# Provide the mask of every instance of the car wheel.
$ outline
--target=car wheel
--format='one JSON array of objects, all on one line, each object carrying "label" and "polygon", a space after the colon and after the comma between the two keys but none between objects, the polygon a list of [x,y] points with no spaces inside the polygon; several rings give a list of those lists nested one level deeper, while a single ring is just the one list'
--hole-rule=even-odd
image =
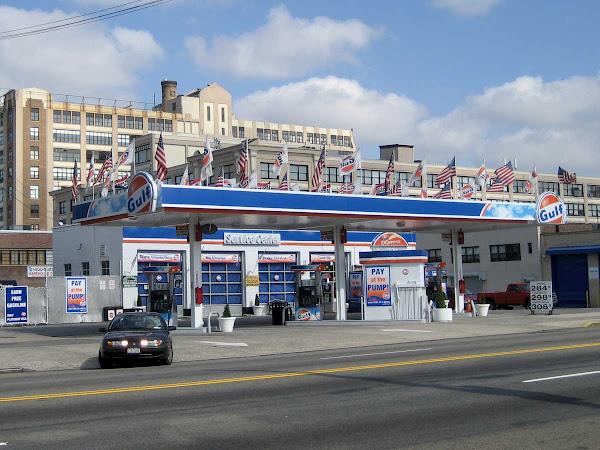
[{"label": "car wheel", "polygon": [[496,305],[494,301],[493,300],[489,300],[491,301],[488,301],[489,307],[490,310],[494,310],[496,309]]},{"label": "car wheel", "polygon": [[99,364],[102,369],[105,369],[112,368],[112,362],[106,358],[101,356],[101,355],[99,352],[98,358]]},{"label": "car wheel", "polygon": [[161,363],[164,365],[171,365],[173,361],[173,350],[171,347],[171,349],[166,356],[162,359]]}]

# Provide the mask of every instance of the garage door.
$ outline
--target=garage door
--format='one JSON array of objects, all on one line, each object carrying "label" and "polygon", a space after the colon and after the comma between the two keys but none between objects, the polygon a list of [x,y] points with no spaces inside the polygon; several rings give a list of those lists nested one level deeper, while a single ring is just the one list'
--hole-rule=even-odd
[{"label": "garage door", "polygon": [[237,305],[242,303],[242,272],[241,255],[238,253],[202,253],[202,278],[204,302],[208,304],[233,304]]},{"label": "garage door", "polygon": [[567,254],[565,255],[552,255],[552,267],[553,289],[557,295],[559,307],[587,307],[586,292],[588,288],[588,275],[587,254]]},{"label": "garage door", "polygon": [[259,298],[261,303],[267,303],[271,300],[284,300],[288,302],[295,302],[295,290],[294,273],[291,269],[292,265],[296,264],[296,254],[264,253],[259,255]]}]

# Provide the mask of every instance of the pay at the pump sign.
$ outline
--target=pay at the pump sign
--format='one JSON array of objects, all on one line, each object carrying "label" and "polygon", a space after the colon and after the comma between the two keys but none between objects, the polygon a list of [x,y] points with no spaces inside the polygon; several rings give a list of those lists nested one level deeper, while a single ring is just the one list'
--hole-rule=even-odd
[{"label": "pay at the pump sign", "polygon": [[367,301],[367,306],[391,306],[390,277],[390,266],[373,266],[366,269],[367,275],[366,293]]},{"label": "pay at the pump sign", "polygon": [[85,278],[81,277],[82,278],[66,278],[66,309],[67,313],[76,313],[83,314],[87,313],[87,287]]}]

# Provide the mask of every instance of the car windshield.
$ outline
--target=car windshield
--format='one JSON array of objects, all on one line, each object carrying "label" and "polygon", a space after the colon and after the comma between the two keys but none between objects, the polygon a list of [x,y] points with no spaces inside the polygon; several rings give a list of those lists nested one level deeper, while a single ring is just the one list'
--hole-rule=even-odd
[{"label": "car windshield", "polygon": [[157,316],[139,315],[122,315],[115,318],[108,329],[111,331],[140,330],[162,330],[165,328],[161,319]]}]

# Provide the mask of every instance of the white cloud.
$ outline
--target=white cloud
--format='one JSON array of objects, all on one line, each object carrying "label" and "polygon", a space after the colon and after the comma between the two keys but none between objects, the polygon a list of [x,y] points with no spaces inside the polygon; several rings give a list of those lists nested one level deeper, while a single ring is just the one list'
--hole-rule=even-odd
[{"label": "white cloud", "polygon": [[447,9],[456,14],[464,16],[480,16],[487,15],[493,8],[499,4],[503,0],[432,0],[432,3],[435,7],[440,8]]},{"label": "white cloud", "polygon": [[[92,24],[85,27],[74,27],[55,32],[20,38],[0,41],[0,86],[12,88],[37,87],[60,93],[84,95],[103,93],[101,95],[129,95],[145,69],[163,57],[164,53],[149,31],[121,28],[110,29],[101,24]],[[27,10],[0,6],[0,29],[8,30],[16,28],[14,24],[19,24],[19,28],[64,19],[70,16],[61,11],[46,12],[38,10]]]},{"label": "white cloud", "polygon": [[356,59],[355,52],[364,49],[378,36],[379,32],[358,20],[337,21],[326,17],[317,17],[311,20],[293,17],[284,5],[272,9],[269,13],[267,23],[253,31],[234,36],[216,36],[209,45],[202,36],[193,36],[186,39],[185,44],[190,56],[199,67],[210,65],[239,77],[270,78],[270,79],[283,78],[305,74],[317,68],[339,62],[354,63]]},{"label": "white cloud", "polygon": [[571,171],[595,176],[600,165],[598,118],[600,114],[600,77],[572,77],[568,79],[546,82],[539,77],[521,77],[497,87],[486,88],[481,94],[468,97],[447,114],[442,116],[429,115],[425,106],[405,96],[366,89],[356,81],[331,76],[326,78],[314,78],[251,94],[234,104],[237,117],[246,119],[353,129],[357,146],[363,146],[365,157],[377,157],[377,145],[396,143],[415,145],[416,157],[425,156],[430,163],[445,163],[455,154],[459,165],[479,165],[484,157],[489,168],[499,167],[505,159],[517,158],[520,170],[529,170],[535,163],[540,171],[555,172],[559,164]]}]

